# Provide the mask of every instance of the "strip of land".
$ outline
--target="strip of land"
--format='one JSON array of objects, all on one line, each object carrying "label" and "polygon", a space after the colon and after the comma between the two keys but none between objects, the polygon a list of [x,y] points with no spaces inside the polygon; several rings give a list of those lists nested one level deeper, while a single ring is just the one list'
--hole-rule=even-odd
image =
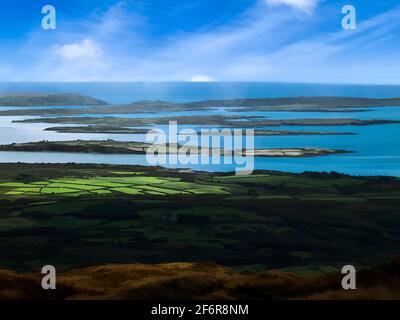
[{"label": "strip of land", "polygon": [[48,131],[52,131],[60,133],[88,133],[111,134],[147,134],[150,129],[146,129],[130,128],[124,127],[102,126],[91,125],[87,126],[80,126],[58,127],[50,127],[43,130]]},{"label": "strip of land", "polygon": [[[86,126],[50,127],[45,129],[45,131],[54,131],[60,133],[88,133],[111,134],[147,134],[151,128],[145,129],[134,128],[120,127],[104,126],[98,125],[90,125]],[[316,131],[306,131],[284,130],[255,130],[254,133],[257,136],[278,136],[301,135],[350,135],[355,134],[350,132],[338,132]],[[224,135],[229,134],[224,131],[220,131],[216,132],[211,131],[204,134],[213,135]]]},{"label": "strip of land", "polygon": [[[222,149],[191,146],[185,146],[184,150],[182,145],[155,145],[139,142],[123,142],[111,140],[98,141],[96,140],[75,140],[73,141],[45,141],[25,143],[17,143],[6,145],[0,145],[0,151],[49,152],[95,153],[102,154],[146,154],[150,151],[157,154],[209,154],[233,155],[231,151]],[[326,149],[320,148],[274,148],[272,149],[242,150],[235,150],[233,154],[241,156],[272,157],[304,157],[321,156],[335,154],[349,153],[350,151]]]},{"label": "strip of land", "polygon": [[18,120],[12,121],[18,123],[34,123],[73,124],[96,125],[111,126],[134,127],[139,127],[153,125],[167,125],[171,121],[176,121],[181,125],[197,125],[236,128],[250,128],[268,126],[358,126],[382,124],[389,124],[400,123],[398,120],[382,120],[378,119],[368,120],[363,120],[347,118],[319,119],[298,119],[276,120],[261,119],[253,116],[244,117],[214,116],[174,116],[176,117],[152,118],[129,118],[107,117],[64,117],[42,118]]},{"label": "strip of land", "polygon": [[324,96],[318,97],[313,97],[302,96],[298,97],[267,98],[253,99],[243,99],[221,100],[211,100],[189,103],[195,106],[215,107],[244,108],[261,111],[261,110],[270,111],[274,111],[286,109],[288,111],[325,111],[330,109],[341,110],[348,108],[358,108],[388,106],[400,106],[400,98],[379,99],[352,97],[328,97]]}]

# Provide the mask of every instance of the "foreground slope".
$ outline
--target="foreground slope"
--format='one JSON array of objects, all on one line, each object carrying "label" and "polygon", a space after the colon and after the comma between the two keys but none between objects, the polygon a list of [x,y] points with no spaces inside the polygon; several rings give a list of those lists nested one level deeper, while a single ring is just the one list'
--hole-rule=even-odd
[{"label": "foreground slope", "polygon": [[245,274],[211,263],[176,263],[149,265],[137,264],[96,266],[64,272],[58,275],[57,290],[53,291],[46,291],[41,289],[41,283],[40,273],[19,274],[4,270],[0,270],[0,299],[130,299],[134,300],[153,299],[305,299],[400,299],[400,259],[398,258],[383,265],[359,271],[357,275],[357,290],[343,291],[340,286],[342,275],[338,272],[333,272],[318,276],[310,277],[303,277],[290,273],[278,271],[266,271],[258,273]]}]

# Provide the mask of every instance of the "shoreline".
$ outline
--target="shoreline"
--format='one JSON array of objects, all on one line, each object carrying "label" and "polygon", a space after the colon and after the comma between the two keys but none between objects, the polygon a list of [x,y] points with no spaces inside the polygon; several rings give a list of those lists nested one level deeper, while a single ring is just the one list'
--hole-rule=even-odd
[{"label": "shoreline", "polygon": [[[0,159],[0,170],[6,167],[25,166],[33,169],[39,167],[43,169],[54,167],[57,168],[61,167],[63,168],[67,166],[73,168],[90,168],[99,169],[103,168],[107,169],[142,170],[146,171],[155,170],[163,172],[169,172],[183,174],[200,174],[223,175],[221,176],[235,174],[235,170],[219,171],[209,171],[202,169],[195,169],[187,167],[171,167],[136,164],[119,164],[105,163],[83,162],[23,162],[19,161],[11,162],[2,162]],[[400,175],[393,175],[371,174],[367,175],[351,174],[338,171],[310,171],[306,170],[297,172],[292,171],[260,169],[255,169],[252,174],[280,174],[298,176],[311,174],[317,176],[330,176],[334,175],[339,177],[370,178],[381,178],[400,179]],[[4,151],[0,151],[0,153],[7,153]]]}]

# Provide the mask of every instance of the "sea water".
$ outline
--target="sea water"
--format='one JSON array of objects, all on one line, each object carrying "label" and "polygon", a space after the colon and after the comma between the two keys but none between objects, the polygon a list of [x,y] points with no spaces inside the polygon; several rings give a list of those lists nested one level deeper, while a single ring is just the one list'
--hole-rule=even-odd
[{"label": "sea water", "polygon": [[[292,172],[315,171],[333,171],[355,175],[385,175],[400,176],[400,124],[387,124],[364,126],[292,126],[262,127],[269,130],[289,130],[351,132],[355,135],[311,135],[289,136],[255,136],[255,148],[271,148],[312,147],[347,150],[354,153],[304,158],[255,158],[255,169],[275,170]],[[301,96],[345,96],[379,98],[400,97],[400,86],[365,86],[305,84],[237,83],[116,83],[111,84],[99,83],[70,84],[20,83],[0,83],[0,93],[21,91],[26,92],[38,91],[49,92],[74,92],[91,96],[115,104],[124,104],[142,100],[164,100],[174,102],[183,102],[212,99],[255,98]],[[355,112],[340,113],[336,112],[232,112],[222,107],[204,111],[172,112],[162,112],[154,114],[100,115],[89,116],[146,117],[159,117],[209,115],[256,116],[260,118],[275,119],[343,118],[400,120],[400,107],[377,107],[361,109]],[[49,140],[97,140],[112,139],[122,141],[145,141],[145,135],[85,134],[57,133],[43,129],[60,125],[37,123],[13,123],[11,121],[37,117],[19,117],[2,116],[0,120],[0,144]],[[50,162],[105,163],[116,164],[147,165],[145,155],[112,155],[28,152],[0,152],[0,162]],[[234,171],[234,165],[216,165],[172,166],[197,170],[220,171]],[[11,109],[2,106],[0,110]],[[200,127],[198,126],[180,126],[185,127]]]}]

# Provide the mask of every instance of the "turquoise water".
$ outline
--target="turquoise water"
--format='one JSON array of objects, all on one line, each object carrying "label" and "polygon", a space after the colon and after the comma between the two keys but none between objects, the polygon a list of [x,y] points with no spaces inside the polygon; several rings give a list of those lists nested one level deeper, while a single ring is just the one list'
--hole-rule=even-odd
[{"label": "turquoise water", "polygon": [[254,98],[277,97],[310,96],[346,96],[355,97],[388,98],[400,97],[400,86],[366,85],[306,84],[276,83],[250,82],[242,83],[238,82],[226,83],[192,83],[188,82],[166,83],[45,83],[0,83],[0,94],[12,92],[73,92],[88,95],[114,104],[145,100],[164,100],[174,102],[180,102],[213,99]]},{"label": "turquoise water", "polygon": [[[385,175],[400,176],[400,124],[388,124],[386,125],[358,126],[293,126],[267,127],[263,129],[280,130],[327,131],[352,132],[356,135],[302,136],[255,137],[255,148],[306,147],[316,147],[348,150],[354,153],[310,158],[255,158],[255,168],[293,172],[314,171],[334,171],[356,175]],[[76,92],[89,95],[113,103],[127,103],[140,100],[190,101],[208,99],[248,98],[310,95],[335,95],[379,98],[400,96],[400,86],[362,86],[275,84],[256,83],[206,84],[179,83],[169,84],[5,84],[0,86],[0,93],[8,91],[17,91]],[[162,112],[155,114],[113,115],[90,115],[93,116],[142,117],[154,117],[216,115],[256,116],[261,118],[274,119],[339,118],[375,119],[400,120],[400,107],[389,107],[381,108],[375,107],[348,113],[298,112],[231,112],[223,107],[205,111],[171,112]],[[125,141],[144,141],[144,135],[71,134],[42,131],[53,124],[29,124],[11,123],[12,120],[31,117],[0,117],[0,144],[45,140],[110,139]],[[0,152],[0,162],[71,162],[94,163],[131,164],[147,165],[145,155],[110,155],[88,154]],[[235,165],[175,165],[171,167],[191,168],[197,170],[220,171],[234,171]],[[200,128],[199,126],[181,126],[185,127]]]},{"label": "turquoise water", "polygon": [[[388,119],[389,115],[391,120],[400,120],[400,107],[374,107],[372,108],[362,108],[358,111],[352,112],[300,112],[278,111],[260,111],[254,112],[232,111],[232,109],[222,108],[215,108],[208,110],[167,112],[151,113],[119,114],[110,113],[104,114],[81,114],[78,116],[87,117],[109,117],[132,118],[153,118],[175,116],[190,116],[225,115],[241,117],[252,116],[273,120],[286,119],[313,119],[326,118],[330,119],[335,118],[352,118],[365,120],[376,119]],[[73,115],[69,117],[74,117],[77,115]],[[54,116],[59,118],[59,115]]]}]

